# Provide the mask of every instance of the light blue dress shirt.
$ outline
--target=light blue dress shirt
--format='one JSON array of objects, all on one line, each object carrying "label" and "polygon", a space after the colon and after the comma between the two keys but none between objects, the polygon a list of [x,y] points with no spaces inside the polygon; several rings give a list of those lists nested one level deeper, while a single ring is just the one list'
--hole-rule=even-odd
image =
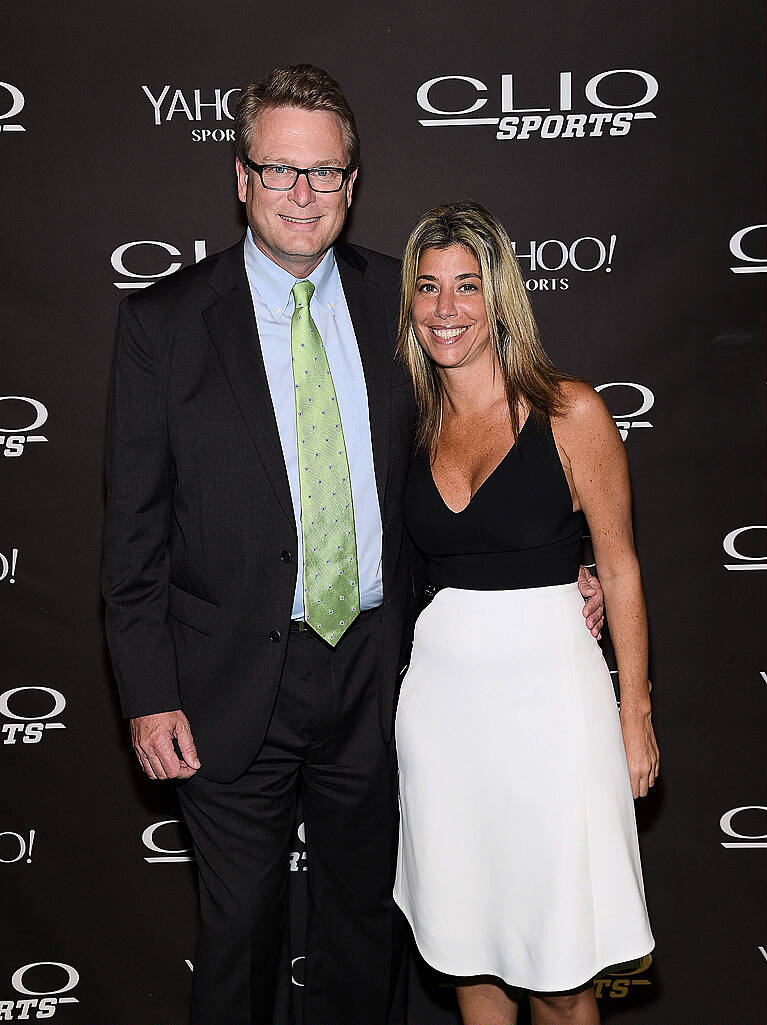
[{"label": "light blue dress shirt", "polygon": [[[310,311],[324,344],[340,410],[350,472],[356,533],[361,609],[366,610],[381,604],[383,597],[382,572],[382,526],[374,468],[366,384],[357,342],[332,248],[308,278],[315,287],[310,306]],[[292,614],[293,619],[304,619],[303,576],[303,542],[301,524],[295,405],[291,349],[291,321],[294,308],[292,289],[298,279],[277,265],[258,249],[248,227],[244,248],[246,272],[250,288],[265,368],[289,482],[298,536],[298,574]]]}]

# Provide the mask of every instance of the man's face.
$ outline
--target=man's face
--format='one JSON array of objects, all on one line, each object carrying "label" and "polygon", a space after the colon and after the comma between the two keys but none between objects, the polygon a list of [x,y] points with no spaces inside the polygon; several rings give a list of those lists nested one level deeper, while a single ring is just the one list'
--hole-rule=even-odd
[{"label": "man's face", "polygon": [[[351,200],[356,169],[338,193],[321,193],[312,191],[305,175],[300,175],[294,187],[287,191],[272,191],[262,186],[258,173],[246,167],[237,158],[238,196],[246,206],[247,217],[256,245],[270,260],[297,277],[306,277],[319,263],[342,229]],[[339,120],[335,114],[323,111],[307,111],[290,107],[267,109],[255,125],[248,156],[257,164],[282,164],[302,168],[335,166],[344,168],[347,162],[345,140]]]}]

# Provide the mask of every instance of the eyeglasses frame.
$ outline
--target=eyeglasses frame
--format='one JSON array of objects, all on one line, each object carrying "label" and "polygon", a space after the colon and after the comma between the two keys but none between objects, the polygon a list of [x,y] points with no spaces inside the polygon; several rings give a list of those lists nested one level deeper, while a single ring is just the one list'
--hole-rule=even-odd
[{"label": "eyeglasses frame", "polygon": [[[320,167],[298,168],[291,165],[281,164],[258,164],[246,156],[244,163],[258,174],[262,187],[270,191],[289,191],[296,187],[299,178],[302,174],[305,176],[310,189],[317,194],[333,194],[342,190],[346,181],[354,169],[352,165],[343,168],[333,167]],[[289,187],[281,188],[265,185],[263,178],[263,171],[270,166],[279,166],[297,173],[295,180]],[[319,190],[314,188],[309,178],[309,172],[323,169],[341,171],[342,179],[337,189],[325,190]]]}]

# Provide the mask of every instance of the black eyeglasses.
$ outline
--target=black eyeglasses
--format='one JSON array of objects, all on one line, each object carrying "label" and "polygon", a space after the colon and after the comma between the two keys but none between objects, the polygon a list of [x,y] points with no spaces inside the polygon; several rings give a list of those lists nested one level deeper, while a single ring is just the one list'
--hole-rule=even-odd
[{"label": "black eyeglasses", "polygon": [[315,192],[331,193],[340,191],[353,169],[351,165],[345,168],[329,167],[298,168],[280,164],[258,164],[246,157],[245,162],[247,166],[257,172],[264,188],[277,191],[288,191],[295,186],[300,175],[305,175],[310,188]]}]

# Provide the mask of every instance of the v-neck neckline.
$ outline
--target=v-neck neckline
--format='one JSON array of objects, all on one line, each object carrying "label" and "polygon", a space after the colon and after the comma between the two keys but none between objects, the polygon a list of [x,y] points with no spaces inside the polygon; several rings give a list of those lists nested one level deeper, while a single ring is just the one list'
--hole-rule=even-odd
[{"label": "v-neck neckline", "polygon": [[500,460],[475,490],[470,497],[466,505],[458,510],[452,509],[445,500],[434,478],[431,460],[428,460],[428,468],[431,481],[433,487],[447,511],[454,516],[458,516],[467,511],[479,493],[507,460],[516,448],[528,423],[531,418],[531,412],[529,412],[519,432],[517,439],[509,448]]}]

